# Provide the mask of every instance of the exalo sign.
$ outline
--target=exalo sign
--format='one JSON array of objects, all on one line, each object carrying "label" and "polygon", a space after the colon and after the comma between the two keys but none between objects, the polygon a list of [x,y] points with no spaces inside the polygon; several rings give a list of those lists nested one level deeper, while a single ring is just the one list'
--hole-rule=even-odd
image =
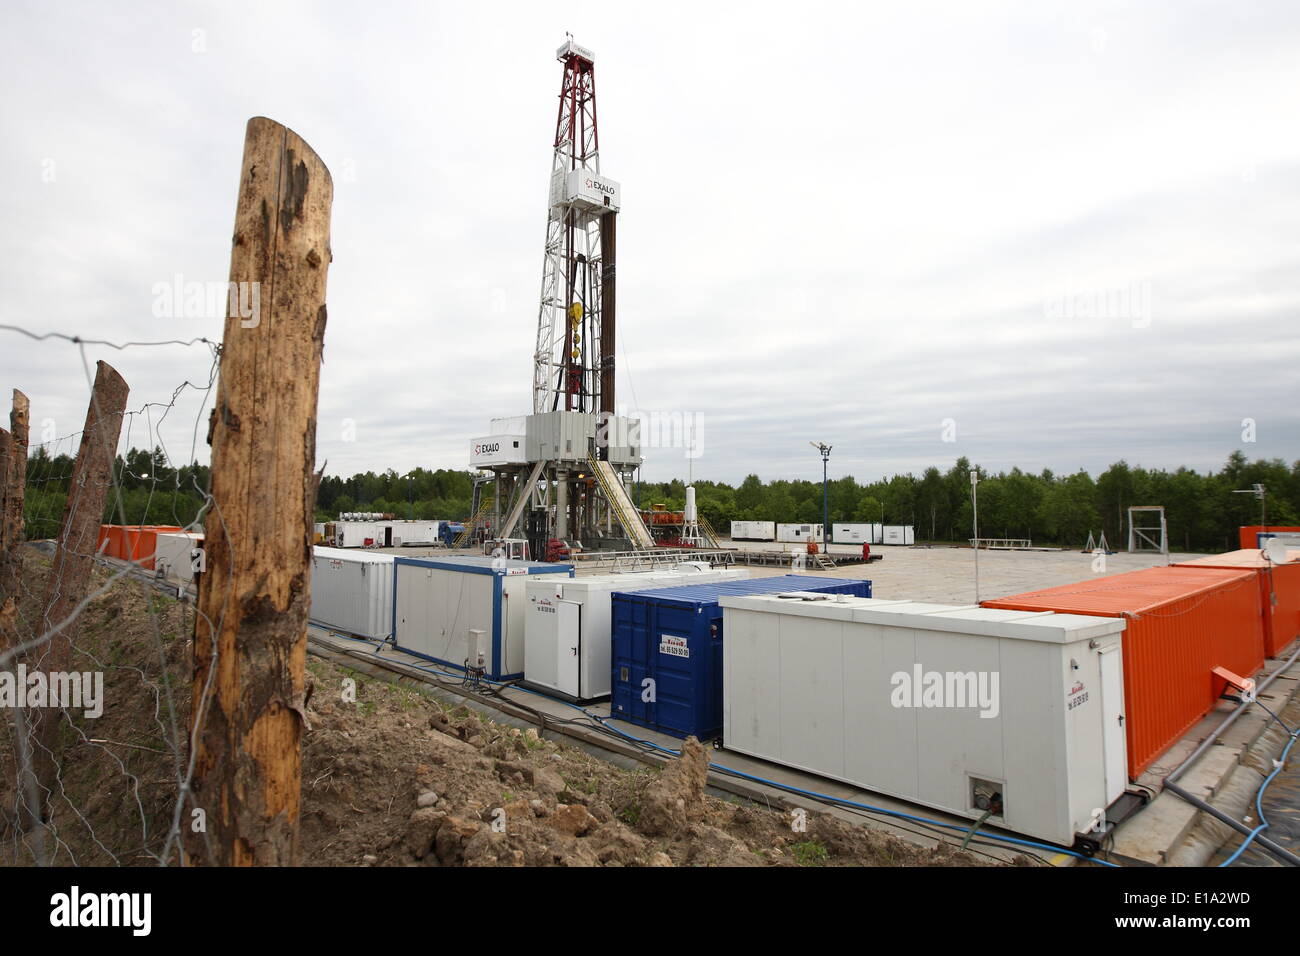
[{"label": "exalo sign", "polygon": [[618,182],[585,168],[570,171],[566,176],[565,197],[566,204],[591,212],[618,211],[621,206],[621,188]]},{"label": "exalo sign", "polygon": [[500,434],[472,440],[470,466],[475,469],[497,465],[520,464],[526,463],[525,446],[525,436],[521,434]]}]

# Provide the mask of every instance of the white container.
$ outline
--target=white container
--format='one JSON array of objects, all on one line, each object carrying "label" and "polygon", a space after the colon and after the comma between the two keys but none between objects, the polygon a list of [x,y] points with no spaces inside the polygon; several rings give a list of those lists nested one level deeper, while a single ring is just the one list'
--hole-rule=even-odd
[{"label": "white container", "polygon": [[377,522],[371,521],[346,520],[334,523],[335,535],[332,545],[337,548],[359,548],[367,546],[367,541],[371,542],[371,546],[381,546],[383,541],[383,533],[381,525]]},{"label": "white container", "polygon": [[312,623],[331,630],[376,640],[384,640],[393,633],[393,555],[333,548],[312,548]]},{"label": "white container", "polygon": [[528,684],[580,701],[602,699],[611,695],[611,595],[615,592],[632,592],[679,585],[748,578],[748,569],[704,569],[683,566],[675,571],[656,571],[584,576],[570,579],[550,577],[531,579],[526,586],[528,604],[525,619],[524,672]]},{"label": "white container", "polygon": [[586,463],[597,433],[597,415],[585,412],[553,411],[533,414],[526,419],[526,437],[525,448],[527,461],[561,461],[573,464]]},{"label": "white container", "polygon": [[[1127,785],[1120,618],[928,605],[855,598],[825,601],[790,601],[771,596],[724,596],[724,741],[727,748],[972,819],[981,816],[980,795],[996,792],[1001,806],[989,824],[1069,846],[1121,795]],[[961,699],[957,689],[979,690],[992,692]],[[940,693],[926,694],[938,674]]]},{"label": "white container", "polygon": [[914,526],[898,526],[884,525],[883,530],[883,538],[882,543],[888,545],[911,545],[915,543],[915,531]]},{"label": "white container", "polygon": [[602,213],[608,211],[619,211],[621,202],[621,187],[617,181],[588,169],[580,168],[567,173],[564,182],[564,193],[561,203],[589,213]]},{"label": "white container", "polygon": [[486,676],[494,681],[523,677],[526,585],[532,575],[558,575],[568,579],[574,573],[571,565],[496,559],[484,556],[450,556],[435,558],[395,557],[395,604],[394,643],[400,649],[455,668],[472,665],[480,647],[484,649]]},{"label": "white container", "polygon": [[380,523],[379,545],[385,547],[425,545],[436,545],[439,541],[439,532],[443,522],[435,520],[408,520],[394,519]]},{"label": "white container", "polygon": [[494,434],[486,437],[474,439],[471,444],[470,468],[481,469],[495,466],[527,463],[525,433],[522,429],[516,433]]},{"label": "white container", "polygon": [[863,523],[832,523],[832,539],[835,544],[876,544],[881,543],[882,535],[882,528],[881,524]]},{"label": "white container", "polygon": [[360,637],[382,640],[391,636],[393,617],[393,556],[365,551],[357,551],[315,546],[313,550],[312,567],[310,620],[320,626]]},{"label": "white container", "polygon": [[786,543],[805,543],[810,540],[822,543],[824,539],[823,524],[783,524],[777,523],[776,528],[776,541]]},{"label": "white container", "polygon": [[731,540],[775,541],[775,523],[768,521],[732,521],[731,526]]},{"label": "white container", "polygon": [[202,569],[202,553],[204,535],[200,533],[187,533],[183,532],[167,533],[160,533],[156,535],[154,562],[155,571],[168,580],[183,585],[189,585],[193,580],[195,571]]}]

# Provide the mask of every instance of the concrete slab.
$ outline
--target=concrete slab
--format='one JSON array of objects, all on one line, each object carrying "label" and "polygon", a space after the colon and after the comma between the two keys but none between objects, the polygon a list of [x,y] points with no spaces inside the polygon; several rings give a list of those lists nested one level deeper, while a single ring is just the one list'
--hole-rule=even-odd
[{"label": "concrete slab", "polygon": [[1173,849],[1180,845],[1195,825],[1199,812],[1195,807],[1171,793],[1162,793],[1135,817],[1120,827],[1115,834],[1112,853],[1116,857],[1147,865],[1160,865],[1165,863]]}]

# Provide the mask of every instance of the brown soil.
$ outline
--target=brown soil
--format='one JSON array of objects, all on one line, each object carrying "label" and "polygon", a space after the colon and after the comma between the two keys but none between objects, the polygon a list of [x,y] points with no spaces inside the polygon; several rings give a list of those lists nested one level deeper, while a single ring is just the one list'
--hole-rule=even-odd
[{"label": "brown soil", "polygon": [[[708,751],[692,738],[685,743],[682,756],[662,769],[624,770],[584,752],[478,716],[464,707],[449,707],[414,690],[378,681],[311,656],[307,731],[304,738],[300,861],[307,865],[577,865],[803,865],[980,866],[988,859],[943,846],[930,850],[820,812],[806,815],[806,829],[796,833],[791,814],[705,794]],[[155,865],[164,850],[187,752],[192,610],[137,580],[122,580],[88,606],[81,616],[77,668],[105,671],[105,713],[96,721],[73,715],[63,725],[64,763],[52,820],[58,839],[55,864]],[[0,863],[21,865],[33,862],[17,831],[13,732],[0,735]],[[48,560],[30,550],[17,629],[24,638],[37,618]]]}]

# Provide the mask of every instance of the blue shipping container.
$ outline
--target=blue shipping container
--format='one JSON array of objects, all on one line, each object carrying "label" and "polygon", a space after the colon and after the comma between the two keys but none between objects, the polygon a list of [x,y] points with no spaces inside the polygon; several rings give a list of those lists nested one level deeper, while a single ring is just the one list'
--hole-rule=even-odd
[{"label": "blue shipping container", "polygon": [[871,597],[871,581],[788,575],[632,592],[615,592],[612,596],[612,716],[681,738],[693,735],[704,741],[722,732],[722,679],[723,613],[717,602],[720,595],[768,594],[801,591]]}]

